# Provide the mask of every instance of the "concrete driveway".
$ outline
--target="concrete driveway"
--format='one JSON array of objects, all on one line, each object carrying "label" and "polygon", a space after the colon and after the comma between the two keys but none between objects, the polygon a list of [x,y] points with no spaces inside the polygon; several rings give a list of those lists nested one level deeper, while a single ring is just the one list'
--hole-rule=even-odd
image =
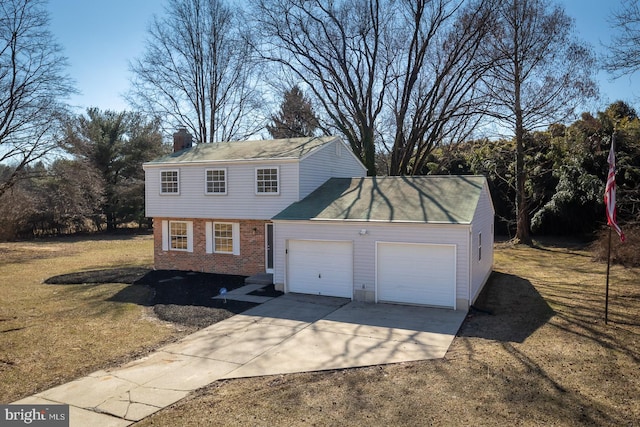
[{"label": "concrete driveway", "polygon": [[465,312],[408,306],[359,303],[340,298],[287,294],[197,332],[146,357],[107,371],[99,371],[77,380],[51,389],[14,403],[19,404],[70,404],[71,426],[126,426],[180,400],[193,391],[221,379],[326,370],[440,358],[444,356],[465,317]]}]

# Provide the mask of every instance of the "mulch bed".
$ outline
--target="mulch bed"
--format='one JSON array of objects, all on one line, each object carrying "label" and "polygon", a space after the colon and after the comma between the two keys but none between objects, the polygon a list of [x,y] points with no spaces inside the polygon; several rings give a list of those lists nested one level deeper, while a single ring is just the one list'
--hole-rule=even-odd
[{"label": "mulch bed", "polygon": [[[152,301],[132,300],[132,292],[121,291],[110,300],[124,302],[131,302],[151,306],[159,319],[184,326],[199,329],[223,320],[258,305],[257,303],[229,300],[214,299],[223,287],[230,291],[244,286],[245,276],[180,271],[176,270],[152,270],[144,268],[132,267],[80,272],[51,277],[44,282],[48,284],[83,284],[94,285],[110,283],[125,283],[137,286],[148,286],[154,290]],[[274,289],[273,284],[252,292],[251,295],[255,295],[276,297],[283,294]]]}]

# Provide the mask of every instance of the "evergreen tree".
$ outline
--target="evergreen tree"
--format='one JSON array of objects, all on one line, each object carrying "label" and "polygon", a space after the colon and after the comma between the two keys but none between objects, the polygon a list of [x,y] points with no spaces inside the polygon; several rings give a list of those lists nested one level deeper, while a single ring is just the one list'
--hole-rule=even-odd
[{"label": "evergreen tree", "polygon": [[69,153],[96,170],[101,178],[104,189],[102,211],[106,219],[107,230],[113,230],[120,224],[131,221],[141,221],[144,217],[144,174],[141,164],[163,153],[162,138],[157,120],[147,121],[140,113],[104,111],[94,108],[89,108],[86,115],[81,115],[70,122],[67,127],[64,147]]},{"label": "evergreen tree", "polygon": [[267,125],[268,131],[274,139],[284,138],[305,137],[309,137],[314,135],[319,126],[318,120],[315,115],[310,101],[305,96],[299,87],[295,86],[284,93],[284,99],[277,114],[271,116],[272,125]]}]

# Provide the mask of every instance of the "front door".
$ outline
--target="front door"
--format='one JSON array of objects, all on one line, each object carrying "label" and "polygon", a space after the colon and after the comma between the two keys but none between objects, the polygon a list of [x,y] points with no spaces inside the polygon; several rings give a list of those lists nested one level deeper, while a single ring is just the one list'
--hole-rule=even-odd
[{"label": "front door", "polygon": [[273,224],[269,222],[266,226],[266,232],[265,247],[266,261],[265,259],[266,271],[268,273],[273,273],[273,263],[274,259],[273,254]]}]

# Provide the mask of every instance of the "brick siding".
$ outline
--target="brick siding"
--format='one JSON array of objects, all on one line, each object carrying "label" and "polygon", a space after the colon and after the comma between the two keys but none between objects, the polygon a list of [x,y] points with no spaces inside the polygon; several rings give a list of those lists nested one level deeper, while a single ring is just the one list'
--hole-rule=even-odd
[{"label": "brick siding", "polygon": [[[154,218],[154,268],[159,269],[169,269],[227,274],[232,274],[249,276],[265,272],[265,224],[270,222],[263,220],[204,219],[178,218]],[[239,223],[240,233],[240,255],[226,254],[206,253],[206,222],[216,222]],[[193,252],[162,250],[162,220],[173,221],[191,221],[193,225]]]}]

